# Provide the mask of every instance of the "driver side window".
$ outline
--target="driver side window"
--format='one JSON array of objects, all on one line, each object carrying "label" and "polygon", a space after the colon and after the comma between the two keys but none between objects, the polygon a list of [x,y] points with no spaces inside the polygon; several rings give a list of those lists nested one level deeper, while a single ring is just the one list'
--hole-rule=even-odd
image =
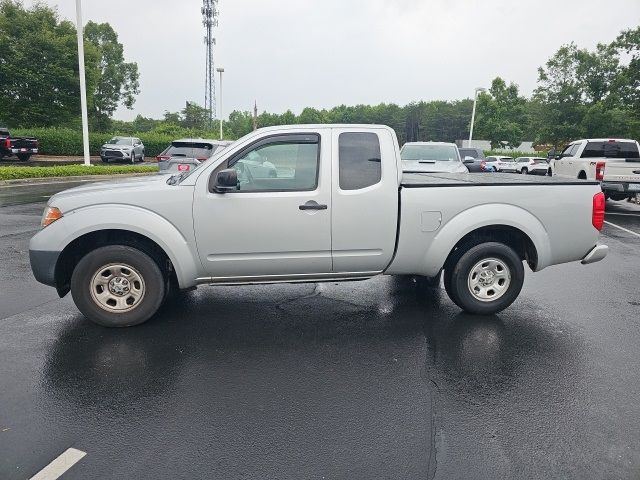
[{"label": "driver side window", "polygon": [[229,168],[236,169],[239,185],[238,192],[285,191],[311,191],[316,189],[318,181],[319,149],[319,137],[315,135],[300,135],[298,139],[294,134],[284,137],[276,137],[267,143],[260,142],[258,146],[242,153],[237,157],[229,162]]}]

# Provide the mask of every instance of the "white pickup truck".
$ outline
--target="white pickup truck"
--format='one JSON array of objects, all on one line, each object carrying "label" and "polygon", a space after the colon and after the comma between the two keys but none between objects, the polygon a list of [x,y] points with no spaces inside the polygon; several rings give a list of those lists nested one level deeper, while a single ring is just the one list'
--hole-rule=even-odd
[{"label": "white pickup truck", "polygon": [[553,174],[568,177],[593,180],[601,182],[601,187],[606,196],[614,200],[621,200],[640,193],[640,147],[637,141],[622,139],[585,139],[575,141],[569,144],[560,155],[551,161],[550,168]]},{"label": "white pickup truck", "polygon": [[[489,315],[508,307],[517,297],[524,282],[524,260],[534,272],[555,264],[577,261],[587,264],[604,259],[608,248],[597,243],[604,216],[604,197],[597,182],[504,174],[404,174],[396,136],[388,126],[303,125],[262,129],[247,135],[194,170],[169,178],[160,176],[115,183],[97,183],[59,193],[50,199],[43,216],[43,229],[30,240],[30,256],[33,273],[40,282],[56,287],[61,297],[70,291],[78,308],[89,319],[104,326],[129,326],[144,322],[155,314],[171,291],[193,288],[200,284],[224,285],[361,280],[381,274],[422,276],[439,281],[444,270],[444,286],[451,299],[465,311]],[[255,162],[273,165],[277,175],[260,175]]]}]

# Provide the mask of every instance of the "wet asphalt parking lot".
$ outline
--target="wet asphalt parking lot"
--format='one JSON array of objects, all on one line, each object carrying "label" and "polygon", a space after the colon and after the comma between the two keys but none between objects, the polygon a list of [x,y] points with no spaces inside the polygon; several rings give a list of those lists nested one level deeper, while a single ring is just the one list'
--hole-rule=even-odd
[{"label": "wet asphalt parking lot", "polygon": [[201,288],[141,327],[118,330],[103,329],[84,321],[69,297],[58,299],[55,291],[34,281],[28,263],[28,240],[37,230],[46,197],[70,185],[42,185],[0,188],[0,479],[28,479],[71,447],[87,454],[62,476],[66,479],[118,478],[345,479],[640,478],[640,206],[610,201],[602,240],[612,249],[605,261],[590,266],[560,265],[528,276],[520,298],[507,311],[493,317],[473,317],[460,312],[441,289],[423,290],[411,280],[383,277],[362,282],[273,286]]}]

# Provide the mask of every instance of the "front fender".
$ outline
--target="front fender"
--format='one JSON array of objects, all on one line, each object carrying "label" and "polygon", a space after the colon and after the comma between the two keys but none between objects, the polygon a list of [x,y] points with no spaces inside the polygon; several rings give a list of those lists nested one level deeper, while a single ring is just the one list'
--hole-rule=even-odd
[{"label": "front fender", "polygon": [[175,225],[156,213],[146,209],[128,205],[104,204],[81,208],[68,213],[36,234],[30,241],[30,251],[51,251],[60,252],[74,240],[86,234],[103,230],[121,230],[130,231],[145,236],[159,245],[167,255],[171,261],[181,288],[186,288],[196,285],[195,279],[199,277],[201,266],[197,256],[188,242]]},{"label": "front fender", "polygon": [[548,233],[539,219],[526,210],[516,206],[505,204],[485,204],[470,208],[458,214],[447,222],[444,226],[440,228],[430,244],[422,261],[427,276],[435,276],[442,269],[449,254],[460,240],[466,235],[482,227],[497,226],[509,226],[520,230],[530,238],[536,249],[538,258],[536,271],[540,270],[551,263],[551,250]]}]

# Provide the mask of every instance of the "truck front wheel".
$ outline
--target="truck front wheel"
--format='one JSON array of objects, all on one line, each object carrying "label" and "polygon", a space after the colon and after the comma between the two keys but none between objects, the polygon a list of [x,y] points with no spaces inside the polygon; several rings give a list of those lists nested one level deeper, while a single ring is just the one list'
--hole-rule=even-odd
[{"label": "truck front wheel", "polygon": [[108,327],[126,327],[143,323],[156,313],[163,301],[165,292],[165,281],[157,263],[145,253],[135,248],[119,245],[109,245],[95,250],[84,256],[75,267],[71,280],[71,293],[76,305],[86,318],[97,324]]},{"label": "truck front wheel", "polygon": [[447,292],[452,301],[466,312],[475,314],[488,315],[502,311],[514,302],[521,290],[524,280],[524,271],[523,262],[515,251],[507,245],[496,242],[487,242],[466,248],[462,247],[455,255],[445,273],[444,284]]}]

